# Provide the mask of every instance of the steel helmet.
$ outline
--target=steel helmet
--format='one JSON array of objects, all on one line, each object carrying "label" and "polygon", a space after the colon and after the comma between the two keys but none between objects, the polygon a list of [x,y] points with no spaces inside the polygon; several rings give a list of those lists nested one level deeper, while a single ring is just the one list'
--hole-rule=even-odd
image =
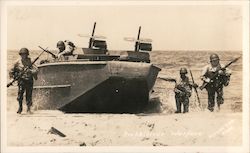
[{"label": "steel helmet", "polygon": [[20,55],[24,54],[29,55],[29,50],[26,48],[21,48],[19,51],[19,55]]},{"label": "steel helmet", "polygon": [[60,46],[65,46],[64,42],[62,41],[58,41],[57,44],[57,48]]},{"label": "steel helmet", "polygon": [[187,74],[188,73],[186,67],[185,69],[184,67],[180,69],[180,74]]},{"label": "steel helmet", "polygon": [[220,60],[218,55],[216,54],[211,54],[210,57],[210,61]]}]

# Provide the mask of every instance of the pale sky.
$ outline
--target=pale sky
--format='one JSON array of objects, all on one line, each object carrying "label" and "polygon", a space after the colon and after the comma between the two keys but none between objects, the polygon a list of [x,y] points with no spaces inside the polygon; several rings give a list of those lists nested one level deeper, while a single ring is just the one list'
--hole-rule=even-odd
[{"label": "pale sky", "polygon": [[30,49],[38,49],[38,45],[55,49],[58,40],[69,40],[73,42],[79,47],[88,47],[88,39],[76,35],[81,34],[91,34],[92,28],[95,21],[97,22],[96,31],[96,35],[103,35],[107,37],[108,50],[118,50],[133,49],[134,44],[123,40],[124,37],[137,37],[138,27],[142,25],[141,37],[153,39],[153,50],[242,50],[242,11],[241,6],[233,5],[203,5],[199,6],[189,5],[168,5],[162,6],[158,5],[150,6],[119,6],[30,6],[12,6],[8,7],[7,26],[8,27],[7,34],[8,49],[19,49],[22,47],[27,47]]}]

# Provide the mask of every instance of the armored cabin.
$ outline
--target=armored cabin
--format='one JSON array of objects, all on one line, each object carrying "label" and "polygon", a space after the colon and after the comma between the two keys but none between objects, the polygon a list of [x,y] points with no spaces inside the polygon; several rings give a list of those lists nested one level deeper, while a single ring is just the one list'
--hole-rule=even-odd
[{"label": "armored cabin", "polygon": [[34,90],[33,97],[38,109],[58,109],[64,112],[73,113],[133,113],[142,112],[149,102],[149,98],[157,77],[160,68],[157,67],[150,63],[150,59],[148,51],[152,51],[152,47],[151,43],[144,43],[137,39],[135,43],[135,51],[123,51],[118,55],[110,55],[107,49],[107,45],[106,41],[95,37],[92,32],[88,48],[82,48],[83,54],[77,54],[65,57],[65,59],[61,61],[55,60],[42,64],[38,66],[39,70],[38,78],[34,83]]}]

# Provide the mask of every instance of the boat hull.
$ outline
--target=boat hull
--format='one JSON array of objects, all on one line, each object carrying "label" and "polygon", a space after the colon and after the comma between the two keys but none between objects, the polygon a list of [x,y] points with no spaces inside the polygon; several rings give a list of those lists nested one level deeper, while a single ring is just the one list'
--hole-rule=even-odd
[{"label": "boat hull", "polygon": [[34,94],[33,92],[34,101],[38,109],[58,109],[64,112],[107,112],[111,113],[126,112],[140,112],[148,103],[150,94],[154,85],[157,76],[160,69],[148,63],[112,61],[85,61],[79,62],[61,62],[44,64],[39,66],[39,71],[38,78],[34,84]]}]

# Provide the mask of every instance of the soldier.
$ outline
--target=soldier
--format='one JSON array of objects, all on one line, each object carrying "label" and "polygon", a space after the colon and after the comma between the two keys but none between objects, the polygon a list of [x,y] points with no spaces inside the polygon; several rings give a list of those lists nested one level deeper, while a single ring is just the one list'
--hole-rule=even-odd
[{"label": "soldier", "polygon": [[[224,65],[220,64],[220,60],[218,55],[216,54],[211,54],[210,57],[210,64],[204,67],[202,73],[201,80],[208,83],[206,87],[205,87],[208,93],[208,111],[209,109],[212,113],[214,111],[215,101],[215,94],[217,94],[217,103],[218,109],[220,109],[220,105],[224,103],[223,94],[223,86],[228,86],[230,80],[231,70],[227,69],[227,67],[224,71],[220,69],[224,67]],[[218,70],[218,76],[217,76],[212,80],[210,79]]]},{"label": "soldier", "polygon": [[20,115],[23,109],[22,105],[23,97],[24,92],[26,91],[26,96],[27,112],[30,113],[30,108],[32,105],[32,100],[33,82],[33,76],[36,80],[37,71],[37,67],[36,69],[32,64],[31,60],[28,56],[29,54],[29,50],[26,48],[21,48],[19,52],[19,54],[21,57],[20,59],[16,61],[13,67],[10,72],[10,77],[12,78],[16,78],[22,73],[21,77],[17,80],[18,82],[18,95],[17,99],[19,103],[19,108],[17,112]]},{"label": "soldier", "polygon": [[181,113],[181,104],[183,104],[184,111],[183,112],[183,113],[187,113],[189,110],[189,98],[191,95],[192,90],[192,86],[198,87],[196,86],[198,85],[193,85],[189,82],[189,78],[185,75],[188,73],[186,68],[181,68],[180,71],[180,78],[178,82],[177,81],[174,90],[175,94],[176,104],[177,109],[175,113]]},{"label": "soldier", "polygon": [[58,41],[57,46],[57,47],[59,50],[58,54],[57,55],[58,59],[59,59],[63,56],[73,55],[73,52],[75,48],[75,46],[72,42],[68,41],[64,40],[66,41]]}]

